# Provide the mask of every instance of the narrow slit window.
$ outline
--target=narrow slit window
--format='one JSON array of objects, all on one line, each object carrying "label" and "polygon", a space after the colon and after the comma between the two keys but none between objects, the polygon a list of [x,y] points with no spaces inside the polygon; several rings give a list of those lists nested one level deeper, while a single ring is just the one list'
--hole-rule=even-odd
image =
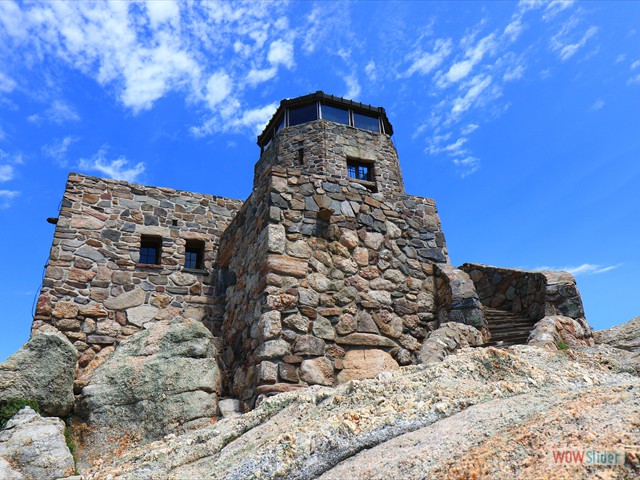
[{"label": "narrow slit window", "polygon": [[142,235],[141,237],[140,248],[140,253],[139,264],[160,265],[161,261],[162,237]]},{"label": "narrow slit window", "polygon": [[347,160],[347,166],[348,176],[354,179],[372,182],[374,181],[373,170],[373,165],[369,163],[366,163],[353,160]]},{"label": "narrow slit window", "polygon": [[204,241],[200,240],[187,240],[185,250],[185,262],[184,267],[187,269],[198,269],[200,270],[204,268]]}]

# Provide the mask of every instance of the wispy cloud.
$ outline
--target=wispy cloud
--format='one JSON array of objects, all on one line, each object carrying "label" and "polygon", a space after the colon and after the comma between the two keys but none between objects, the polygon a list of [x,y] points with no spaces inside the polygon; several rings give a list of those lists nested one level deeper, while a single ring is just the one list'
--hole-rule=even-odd
[{"label": "wispy cloud", "polygon": [[580,34],[576,32],[578,25],[577,18],[573,17],[564,24],[559,32],[551,38],[550,43],[551,49],[556,52],[561,60],[565,61],[569,59],[585,46],[589,40],[596,35],[598,31],[598,27],[594,26],[590,26],[584,33]]},{"label": "wispy cloud", "polygon": [[606,266],[586,263],[578,266],[568,266],[560,267],[542,266],[533,268],[530,270],[538,271],[555,270],[559,270],[568,272],[575,276],[588,275],[593,275],[605,273],[613,270],[623,265],[622,263],[614,265]]},{"label": "wispy cloud", "polygon": [[14,80],[4,73],[0,71],[0,93],[9,93],[14,90],[16,86],[16,82]]},{"label": "wispy cloud", "polygon": [[451,39],[436,39],[433,45],[433,51],[425,52],[417,50],[410,54],[409,58],[412,63],[406,71],[399,77],[408,77],[415,74],[426,75],[430,73],[441,65],[446,58],[451,54],[452,48],[452,43]]},{"label": "wispy cloud", "polygon": [[14,177],[14,167],[11,165],[0,165],[0,182],[6,182],[12,180]]},{"label": "wispy cloud", "polygon": [[481,62],[485,55],[496,49],[495,34],[492,33],[482,38],[476,44],[466,48],[464,54],[464,59],[458,61],[451,66],[447,72],[438,79],[437,86],[444,87],[449,84],[457,82],[468,76],[476,65]]},{"label": "wispy cloud", "polygon": [[358,80],[357,76],[354,74],[350,74],[345,77],[344,80],[346,84],[347,88],[345,95],[346,98],[354,99],[358,99],[360,95],[361,91],[361,87]]},{"label": "wispy cloud", "polygon": [[42,114],[34,114],[28,117],[28,120],[33,123],[41,123],[42,121],[46,121],[60,125],[69,122],[75,122],[80,120],[82,118],[72,106],[65,102],[60,100],[55,100],[52,104],[50,108],[46,109]]},{"label": "wispy cloud", "polygon": [[61,166],[65,166],[68,162],[66,156],[68,149],[71,145],[79,140],[79,138],[75,136],[66,136],[61,139],[56,138],[51,144],[45,145],[42,148],[42,152],[46,155],[54,159]]},{"label": "wispy cloud", "polygon": [[[0,2],[0,23],[4,24],[8,43],[16,51],[34,50],[42,56],[68,64],[112,91],[124,106],[135,114],[151,108],[161,98],[171,92],[180,92],[188,103],[202,108],[203,126],[192,130],[201,132],[228,131],[231,124],[242,131],[248,121],[232,121],[239,117],[251,118],[266,105],[248,105],[246,92],[277,76],[280,69],[296,69],[294,40],[299,32],[289,26],[285,3],[246,2],[242,3],[176,2],[148,2],[135,7],[125,2],[54,2],[18,4]],[[29,120],[35,123],[46,121],[60,124],[81,119],[79,113],[71,106],[58,100],[47,111],[29,116]],[[2,76],[0,87],[13,88],[14,82]],[[318,16],[318,26],[325,22],[325,16]]]},{"label": "wispy cloud", "polygon": [[0,209],[6,209],[10,207],[13,201],[20,193],[19,191],[7,190],[0,190]]},{"label": "wispy cloud", "polygon": [[589,111],[595,112],[601,109],[605,106],[605,103],[603,99],[598,99],[590,106]]},{"label": "wispy cloud", "polygon": [[106,148],[102,148],[90,159],[81,159],[78,165],[80,169],[90,171],[96,171],[110,178],[133,182],[145,171],[145,166],[143,162],[138,163],[132,167],[129,166],[129,161],[123,156],[110,160],[106,158]]}]

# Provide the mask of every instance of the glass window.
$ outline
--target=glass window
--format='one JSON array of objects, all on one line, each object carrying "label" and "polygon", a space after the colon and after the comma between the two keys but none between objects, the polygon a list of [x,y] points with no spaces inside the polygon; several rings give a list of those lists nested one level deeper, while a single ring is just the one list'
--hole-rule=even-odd
[{"label": "glass window", "polygon": [[347,164],[348,176],[351,178],[373,182],[373,165],[371,164],[356,161],[352,160],[348,160]]},{"label": "glass window", "polygon": [[318,116],[317,109],[317,104],[313,102],[313,104],[293,109],[288,109],[289,115],[289,126],[292,126],[305,123],[312,121],[317,120]]},{"label": "glass window", "polygon": [[200,240],[187,240],[185,248],[185,262],[184,267],[188,269],[203,269],[204,251],[204,241]]},{"label": "glass window", "polygon": [[284,126],[284,114],[283,117],[282,117],[277,125],[275,132],[277,134]]},{"label": "glass window", "polygon": [[380,131],[379,125],[379,121],[378,117],[374,117],[354,112],[353,115],[354,127],[371,131],[376,132]]},{"label": "glass window", "polygon": [[161,237],[149,236],[143,235],[141,238],[139,264],[158,265],[160,264],[161,256],[161,251],[162,241]]},{"label": "glass window", "polygon": [[337,123],[348,125],[350,124],[349,119],[349,111],[346,109],[339,108],[323,104],[322,106],[321,104],[322,118]]}]

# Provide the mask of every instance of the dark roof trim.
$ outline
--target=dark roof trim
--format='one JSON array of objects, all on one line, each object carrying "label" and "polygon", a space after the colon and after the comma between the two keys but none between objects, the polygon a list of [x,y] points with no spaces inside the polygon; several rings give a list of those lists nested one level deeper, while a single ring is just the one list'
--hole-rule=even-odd
[{"label": "dark roof trim", "polygon": [[283,114],[285,109],[315,102],[319,100],[328,104],[350,108],[357,113],[369,114],[373,113],[380,116],[383,123],[385,134],[393,135],[393,128],[387,117],[384,107],[376,107],[340,97],[327,94],[321,91],[317,92],[295,98],[282,100],[278,108],[262,132],[258,137],[257,141],[258,145],[262,145],[269,135],[276,127],[277,121],[279,121]]}]

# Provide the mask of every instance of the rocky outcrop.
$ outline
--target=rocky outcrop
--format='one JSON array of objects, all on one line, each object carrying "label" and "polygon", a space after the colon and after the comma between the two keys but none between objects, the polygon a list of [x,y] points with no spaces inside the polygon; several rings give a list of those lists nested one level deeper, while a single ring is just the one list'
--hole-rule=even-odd
[{"label": "rocky outcrop", "polygon": [[19,350],[0,365],[0,402],[15,398],[21,398],[38,401],[41,409],[48,414],[58,416],[65,416],[71,411],[74,402],[73,389],[73,379],[76,366],[77,354],[72,344],[63,336],[50,333],[41,333],[33,337]]},{"label": "rocky outcrop", "polygon": [[217,412],[217,401],[220,390],[220,374],[217,362],[217,350],[214,337],[201,323],[190,319],[176,318],[172,320],[161,321],[123,341],[108,360],[96,369],[88,383],[82,390],[78,407],[78,420],[73,428],[84,446],[79,455],[83,462],[98,454],[104,454],[129,443],[153,441],[167,434],[209,424]]},{"label": "rocky outcrop", "polygon": [[0,431],[0,478],[7,480],[55,480],[74,475],[75,470],[73,458],[66,444],[64,436],[65,425],[60,419],[51,417],[43,418],[31,408],[25,407],[16,414],[7,424],[4,430]]},{"label": "rocky outcrop", "polygon": [[636,317],[631,320],[621,325],[613,327],[607,330],[595,332],[594,337],[597,343],[609,345],[616,348],[633,352],[640,352],[640,317]]},{"label": "rocky outcrop", "polygon": [[594,336],[596,343],[608,345],[615,348],[623,358],[622,362],[631,370],[640,374],[640,317],[635,317],[630,321],[618,326],[612,327],[611,329],[595,332]]},{"label": "rocky outcrop", "polygon": [[[527,346],[516,346],[508,350],[489,348],[466,349],[442,362],[401,368],[397,371],[381,373],[376,379],[349,382],[334,388],[316,386],[267,398],[255,410],[238,417],[225,419],[209,427],[123,451],[121,455],[105,457],[84,474],[87,480],[112,478],[177,479],[209,478],[214,479],[275,478],[302,479],[513,478],[555,478],[567,472],[566,478],[585,478],[601,473],[604,478],[635,478],[640,465],[632,447],[640,441],[636,423],[640,409],[640,379],[622,371],[609,354],[610,347],[578,347],[572,349],[570,362],[565,352],[543,350]],[[572,466],[570,471],[547,460],[553,451],[573,446],[594,447],[626,451],[626,464],[612,467]]]},{"label": "rocky outcrop", "polygon": [[424,341],[420,351],[420,359],[421,363],[430,363],[442,361],[448,355],[463,347],[480,346],[484,344],[483,336],[479,330],[469,325],[455,322],[449,322],[444,324],[430,334],[428,338]]},{"label": "rocky outcrop", "polygon": [[534,328],[529,337],[528,344],[539,347],[553,350],[561,348],[563,344],[569,347],[594,345],[593,335],[589,324],[582,318],[575,319],[568,317],[557,315],[545,317],[535,324]]}]

